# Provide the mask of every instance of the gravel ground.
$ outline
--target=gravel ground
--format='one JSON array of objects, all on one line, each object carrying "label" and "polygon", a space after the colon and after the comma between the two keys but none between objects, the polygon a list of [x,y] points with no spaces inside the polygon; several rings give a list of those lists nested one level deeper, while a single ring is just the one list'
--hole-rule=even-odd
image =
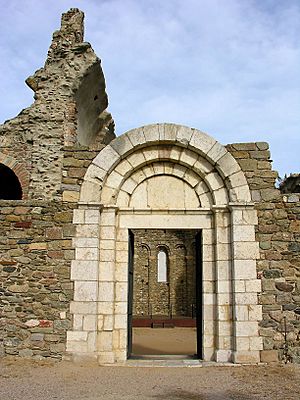
[{"label": "gravel ground", "polygon": [[300,400],[300,366],[292,365],[254,366],[231,366],[217,367],[213,366],[201,367],[133,367],[123,366],[103,367],[92,364],[74,364],[70,362],[34,362],[16,359],[0,359],[0,400],[66,399],[71,400],[83,399],[94,400],[104,399],[108,400],[115,399],[130,400],[135,399],[170,400],[254,400],[258,399],[277,400]]}]

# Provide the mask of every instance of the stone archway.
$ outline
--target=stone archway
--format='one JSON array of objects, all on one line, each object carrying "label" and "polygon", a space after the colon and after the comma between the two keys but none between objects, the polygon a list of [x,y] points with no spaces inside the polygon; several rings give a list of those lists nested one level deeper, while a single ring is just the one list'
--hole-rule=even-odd
[{"label": "stone archway", "polygon": [[67,351],[75,356],[96,356],[101,364],[126,361],[127,332],[128,252],[128,229],[150,228],[159,229],[201,229],[203,233],[203,348],[205,360],[244,362],[258,362],[262,344],[258,332],[258,322],[261,318],[261,306],[257,305],[257,294],[260,290],[260,281],[256,279],[256,259],[258,255],[258,246],[255,240],[254,226],[257,222],[256,212],[253,206],[247,181],[237,162],[225,148],[208,135],[195,129],[171,124],[155,124],[133,130],[115,139],[98,154],[88,169],[81,188],[79,209],[74,211],[74,223],[77,227],[74,243],[77,258],[72,263],[71,276],[75,286],[74,301],[70,304],[74,319],[73,329],[68,332]]}]

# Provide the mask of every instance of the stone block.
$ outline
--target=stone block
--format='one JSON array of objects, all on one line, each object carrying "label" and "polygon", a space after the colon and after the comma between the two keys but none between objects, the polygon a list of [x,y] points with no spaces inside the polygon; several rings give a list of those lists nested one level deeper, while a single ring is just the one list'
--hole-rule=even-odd
[{"label": "stone block", "polygon": [[86,341],[87,339],[87,332],[81,331],[68,331],[67,334],[67,341]]},{"label": "stone block", "polygon": [[97,319],[96,315],[84,315],[83,318],[83,330],[86,331],[96,331]]},{"label": "stone block", "polygon": [[257,274],[256,269],[256,264],[255,260],[235,260],[234,263],[234,278],[237,279],[243,280],[244,278],[245,280],[252,279],[256,279]]},{"label": "stone block", "polygon": [[180,156],[180,161],[190,168],[191,167],[195,164],[198,159],[198,155],[193,151],[190,150],[186,148],[183,148],[181,153]]},{"label": "stone block", "polygon": [[104,315],[103,326],[103,330],[106,331],[111,331],[113,330],[114,320],[114,316],[112,315]]},{"label": "stone block", "polygon": [[159,129],[160,141],[169,142],[174,142],[176,139],[177,131],[179,127],[179,126],[175,124],[166,123],[164,124],[159,124]]},{"label": "stone block", "polygon": [[134,129],[128,132],[127,135],[128,138],[134,147],[136,148],[140,145],[145,143],[146,141],[143,131],[143,128],[137,128],[139,129]]},{"label": "stone block", "polygon": [[223,180],[218,173],[214,172],[211,172],[205,176],[205,183],[210,187],[211,191],[213,191],[221,188],[224,187],[224,183]]},{"label": "stone block", "polygon": [[188,145],[188,147],[195,148],[197,152],[205,157],[206,155],[216,142],[214,139],[205,133],[195,129]]},{"label": "stone block", "polygon": [[261,292],[261,280],[257,279],[255,279],[253,280],[245,281],[246,287],[246,292]]},{"label": "stone block", "polygon": [[86,248],[82,247],[83,248],[76,248],[75,250],[75,254],[76,260],[98,260],[99,258],[99,252],[98,248],[90,247]]},{"label": "stone block", "polygon": [[263,350],[263,338],[261,337],[250,337],[250,350],[256,351],[257,350]]},{"label": "stone block", "polygon": [[115,226],[104,226],[102,225],[100,229],[100,234],[101,240],[110,240],[114,241],[115,240],[116,230]]},{"label": "stone block", "polygon": [[86,302],[92,301],[96,301],[97,299],[97,282],[87,281],[75,281],[74,298],[75,301],[88,301]]},{"label": "stone block", "polygon": [[95,210],[89,209],[90,210],[85,210],[85,221],[84,219],[85,224],[99,224],[100,216],[99,210]]},{"label": "stone block", "polygon": [[253,321],[236,321],[235,324],[235,329],[237,337],[248,337],[253,336],[257,337],[258,335],[258,326],[257,322]]},{"label": "stone block", "polygon": [[213,163],[215,163],[222,157],[226,154],[228,153],[228,152],[225,147],[218,142],[216,142],[206,155],[209,160],[213,160]]},{"label": "stone block", "polygon": [[76,229],[76,237],[85,238],[97,238],[99,235],[99,227],[96,225],[90,225],[84,224],[86,225],[78,225]]},{"label": "stone block", "polygon": [[245,203],[243,202],[249,203],[252,201],[251,196],[248,185],[244,185],[244,186],[235,187],[229,190],[229,197],[231,202],[240,202]]},{"label": "stone block", "polygon": [[100,152],[93,161],[93,163],[105,171],[109,171],[112,167],[120,158],[120,156],[118,152],[113,148],[109,145],[107,145],[104,149],[100,151]]},{"label": "stone block", "polygon": [[246,364],[259,363],[260,361],[260,352],[258,351],[245,351],[239,350],[241,351],[235,351],[233,354],[233,362],[239,364]]},{"label": "stone block", "polygon": [[114,286],[113,282],[99,282],[99,288],[98,301],[103,302],[112,302],[114,299]]},{"label": "stone block", "polygon": [[98,278],[98,261],[80,260],[72,260],[71,265],[71,280],[92,281],[96,281]]},{"label": "stone block", "polygon": [[[115,260],[115,250],[104,250],[104,249],[100,251],[100,262],[114,262]],[[101,265],[100,263],[100,267],[101,269]]]},{"label": "stone block", "polygon": [[115,171],[112,171],[109,176],[108,176],[106,181],[105,184],[106,185],[109,187],[117,189],[121,184],[124,178],[124,177]]},{"label": "stone block", "polygon": [[249,351],[250,349],[250,338],[246,337],[237,337],[236,340],[236,350],[239,351]]},{"label": "stone block", "polygon": [[240,171],[240,167],[236,160],[233,157],[229,152],[225,152],[217,161],[216,165],[217,169],[222,177],[225,178],[239,171]]},{"label": "stone block", "polygon": [[126,329],[127,325],[127,314],[123,315],[124,314],[115,314],[114,319],[114,328],[117,329]]},{"label": "stone block", "polygon": [[123,156],[130,151],[133,147],[133,146],[126,133],[116,138],[111,142],[110,141],[110,146],[120,155],[118,156]]},{"label": "stone block", "polygon": [[94,246],[96,249],[99,245],[99,239],[97,238],[73,238],[72,241],[74,247],[81,248],[93,248]]},{"label": "stone block", "polygon": [[71,301],[70,306],[70,312],[73,314],[96,314],[97,312],[97,303],[93,301]]},{"label": "stone block", "polygon": [[233,247],[233,257],[237,260],[255,260],[259,258],[259,247],[257,242],[236,242],[235,240]]},{"label": "stone block", "polygon": [[141,129],[143,129],[143,133],[145,138],[145,141],[149,143],[150,142],[158,142],[159,140],[159,129],[158,124],[152,124],[150,125],[145,126]]},{"label": "stone block", "polygon": [[278,351],[276,350],[263,350],[260,352],[260,356],[261,362],[270,363],[274,362],[278,362]]},{"label": "stone block", "polygon": [[103,331],[98,333],[98,340],[97,338],[98,346],[98,351],[101,352],[111,351],[112,350],[112,346],[113,340],[112,331]]},{"label": "stone block", "polygon": [[115,263],[113,262],[101,262],[99,270],[99,281],[113,281],[114,279],[114,273]]},{"label": "stone block", "polygon": [[127,296],[128,284],[125,282],[118,282],[115,284],[116,288],[116,295],[115,299],[118,303],[118,301],[122,302],[127,301]]},{"label": "stone block", "polygon": [[255,293],[236,293],[235,296],[236,304],[239,305],[246,305],[253,304],[253,305],[257,304],[258,299],[257,298],[257,294]]}]

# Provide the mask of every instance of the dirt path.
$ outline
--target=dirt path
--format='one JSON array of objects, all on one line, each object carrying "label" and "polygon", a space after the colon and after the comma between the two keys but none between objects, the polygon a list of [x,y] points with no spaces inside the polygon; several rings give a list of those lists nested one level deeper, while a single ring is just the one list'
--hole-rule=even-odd
[{"label": "dirt path", "polygon": [[23,360],[0,360],[0,400],[9,400],[64,399],[71,400],[86,399],[90,400],[113,399],[122,399],[126,400],[139,399],[166,400],[252,400],[264,399],[269,400],[300,400],[300,366],[289,365],[285,366],[278,365],[269,367],[264,366],[200,367],[181,368],[175,367],[148,368],[144,367],[102,367],[94,365],[80,365],[67,362],[31,362]]}]

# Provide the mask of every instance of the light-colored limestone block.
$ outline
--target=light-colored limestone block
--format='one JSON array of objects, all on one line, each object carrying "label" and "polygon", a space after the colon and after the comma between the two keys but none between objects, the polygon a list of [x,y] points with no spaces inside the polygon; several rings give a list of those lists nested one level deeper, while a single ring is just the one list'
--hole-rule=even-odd
[{"label": "light-colored limestone block", "polygon": [[111,261],[112,262],[103,262],[105,261],[101,262],[99,270],[99,281],[113,281],[114,279],[114,273],[115,263]]},{"label": "light-colored limestone block", "polygon": [[98,260],[98,248],[90,247],[86,248],[80,247],[82,248],[76,248],[75,250],[75,254],[76,260]]},{"label": "light-colored limestone block", "polygon": [[194,132],[194,129],[184,126],[179,126],[177,132],[176,139],[181,145],[188,146],[189,143]]},{"label": "light-colored limestone block", "polygon": [[[110,172],[109,171],[116,162],[120,159],[120,155],[109,145],[108,144],[105,148],[100,151],[100,152],[93,161],[93,165],[94,164],[98,166],[103,170],[106,171]],[[114,139],[118,141],[119,138]]]},{"label": "light-colored limestone block", "polygon": [[96,329],[97,321],[97,317],[94,315],[84,315],[83,318],[83,330],[86,331],[95,331]]},{"label": "light-colored limestone block", "polygon": [[241,170],[239,165],[232,155],[228,152],[221,157],[221,158],[217,160],[216,166],[220,174],[223,178],[225,178]]},{"label": "light-colored limestone block", "polygon": [[88,302],[97,300],[97,282],[91,281],[78,281],[78,280],[74,282],[74,300],[77,301],[86,301]]},{"label": "light-colored limestone block", "polygon": [[78,225],[76,228],[76,237],[81,238],[97,238],[99,235],[99,227],[96,225],[90,225],[84,224],[86,225]]},{"label": "light-colored limestone block", "polygon": [[258,243],[256,242],[234,242],[233,251],[233,257],[238,260],[255,260],[259,258],[259,250]]},{"label": "light-colored limestone block", "polygon": [[[115,250],[106,250],[104,249],[100,251],[100,262],[114,262],[115,260]],[[100,267],[101,269],[101,265],[100,263]]]},{"label": "light-colored limestone block", "polygon": [[115,226],[104,226],[102,225],[100,229],[100,241],[103,240],[114,240],[115,238],[116,230]]},{"label": "light-colored limestone block", "polygon": [[112,188],[118,188],[121,184],[123,180],[124,179],[122,175],[121,175],[115,171],[113,171],[108,175],[105,185]]},{"label": "light-colored limestone block", "polygon": [[98,351],[102,352],[111,351],[112,349],[113,338],[112,333],[111,331],[102,331],[98,333],[97,343],[98,341]]},{"label": "light-colored limestone block", "polygon": [[206,157],[206,155],[216,142],[217,141],[205,133],[198,130],[194,130],[193,134],[188,145],[188,147],[190,147],[195,148],[198,153],[205,157]]},{"label": "light-colored limestone block", "polygon": [[99,239],[97,238],[73,238],[72,241],[74,247],[79,248],[93,248],[93,247],[97,248],[99,245]]},{"label": "light-colored limestone block", "polygon": [[143,132],[143,128],[137,128],[139,129],[134,129],[128,132],[127,134],[128,138],[132,144],[135,148],[145,143],[146,141],[146,139]]},{"label": "light-colored limestone block", "polygon": [[128,284],[125,282],[118,282],[115,284],[116,288],[115,300],[118,302],[122,302],[127,301],[127,296]]},{"label": "light-colored limestone block", "polygon": [[225,147],[218,142],[215,142],[215,143],[212,148],[208,151],[206,155],[207,159],[212,161],[212,163],[216,163],[221,157],[228,153],[228,152]]},{"label": "light-colored limestone block", "polygon": [[98,285],[99,285],[98,301],[101,302],[112,302],[114,299],[114,283],[112,282],[104,282],[100,281]]},{"label": "light-colored limestone block", "polygon": [[68,331],[67,334],[67,340],[74,341],[83,341],[87,340],[87,332],[83,331]]},{"label": "light-colored limestone block", "polygon": [[159,124],[159,137],[160,141],[167,142],[174,142],[176,139],[178,127],[178,125],[166,123],[167,124]]},{"label": "light-colored limestone block", "polygon": [[256,261],[254,260],[235,260],[234,263],[234,273],[235,279],[246,279],[244,280],[251,279],[256,279],[257,272],[256,271]]},{"label": "light-colored limestone block", "polygon": [[88,181],[84,181],[82,184],[80,194],[80,199],[79,197],[80,202],[86,202],[84,203],[95,202],[99,202],[100,200],[101,191],[101,187],[99,183],[95,183]]},{"label": "light-colored limestone block", "polygon": [[72,260],[71,265],[71,280],[90,281],[94,281],[98,279],[98,261],[82,260]]},{"label": "light-colored limestone block", "polygon": [[112,141],[110,142],[110,146],[121,156],[123,156],[130,151],[133,147],[133,146],[127,135],[128,134],[124,134],[120,136],[119,136]]},{"label": "light-colored limestone block", "polygon": [[132,170],[132,166],[128,161],[127,159],[123,159],[122,161],[117,164],[114,170],[117,173],[123,177],[127,176]]},{"label": "light-colored limestone block", "polygon": [[253,280],[245,281],[246,289],[247,292],[261,292],[261,280],[257,279]]},{"label": "light-colored limestone block", "polygon": [[99,224],[100,217],[100,213],[99,210],[98,210],[88,209],[90,210],[85,210],[85,218],[84,220],[85,224]]},{"label": "light-colored limestone block", "polygon": [[242,305],[257,304],[257,294],[255,293],[236,293],[235,296],[235,300],[237,305]]},{"label": "light-colored limestone block", "polygon": [[81,314],[85,315],[90,314],[96,314],[97,312],[97,303],[93,301],[71,301],[70,306],[70,312],[73,314]]},{"label": "light-colored limestone block", "polygon": [[127,156],[126,155],[126,160],[129,162],[132,167],[136,168],[145,164],[146,160],[142,151],[142,150],[138,151],[137,151]]},{"label": "light-colored limestone block", "polygon": [[115,314],[114,319],[114,328],[117,329],[126,329],[127,325],[127,314]]},{"label": "light-colored limestone block", "polygon": [[112,315],[105,315],[104,317],[103,326],[103,330],[106,331],[111,331],[113,330],[113,326],[114,316]]},{"label": "light-colored limestone block", "polygon": [[84,222],[84,212],[86,211],[78,209],[74,209],[73,212],[73,223],[76,224],[83,224]]},{"label": "light-colored limestone block", "polygon": [[146,142],[155,142],[159,141],[159,131],[158,124],[153,124],[151,125],[147,125],[142,128],[145,138]]}]

